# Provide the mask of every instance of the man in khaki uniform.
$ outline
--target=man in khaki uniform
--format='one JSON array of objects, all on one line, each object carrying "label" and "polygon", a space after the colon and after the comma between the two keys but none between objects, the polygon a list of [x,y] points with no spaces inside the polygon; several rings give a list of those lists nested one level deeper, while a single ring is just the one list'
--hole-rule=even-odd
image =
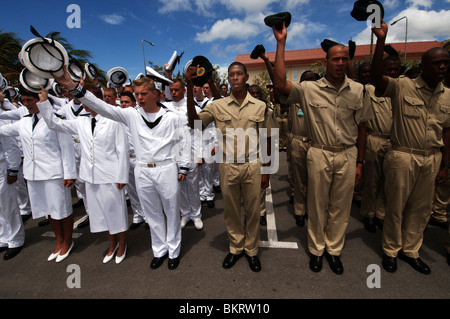
[{"label": "man in khaki uniform", "polygon": [[[384,255],[382,265],[386,271],[395,272],[397,268],[397,255],[405,260],[416,270],[425,274],[431,273],[431,269],[420,259],[419,252],[423,239],[423,234],[430,215],[435,182],[445,182],[447,175],[448,151],[450,100],[450,92],[442,83],[450,61],[449,53],[441,48],[434,48],[424,53],[420,67],[422,72],[420,76],[413,80],[406,78],[393,79],[382,75],[382,63],[383,50],[388,29],[384,21],[379,29],[374,27],[373,31],[378,40],[372,64],[372,81],[378,93],[391,98],[393,114],[393,124],[391,134],[392,148],[385,157],[384,168],[386,179],[385,187],[386,199],[386,212],[383,230],[382,244]],[[442,156],[441,151],[446,146]]]},{"label": "man in khaki uniform", "polygon": [[324,254],[333,272],[337,274],[342,274],[344,269],[340,257],[344,244],[346,231],[351,208],[355,180],[361,178],[365,143],[365,130],[363,122],[372,118],[373,114],[369,105],[363,105],[363,85],[351,80],[346,76],[345,71],[350,60],[348,48],[342,45],[336,45],[330,48],[327,54],[326,64],[327,68],[325,77],[317,81],[305,81],[301,83],[292,83],[286,80],[286,74],[284,60],[284,53],[287,35],[287,31],[285,27],[280,31],[273,27],[274,34],[277,41],[277,50],[275,66],[274,84],[280,95],[281,103],[299,103],[303,106],[311,144],[307,154],[308,182],[307,192],[308,212],[308,249],[311,254],[309,266],[312,271],[317,272],[322,269],[322,258]]},{"label": "man in khaki uniform", "polygon": [[[271,123],[266,103],[251,96],[246,89],[248,74],[245,66],[238,62],[233,62],[228,69],[228,79],[231,89],[230,96],[213,101],[197,114],[188,95],[188,106],[189,126],[195,127],[194,120],[201,119],[204,128],[214,120],[217,129],[219,149],[216,153],[216,160],[222,161],[219,165],[220,180],[224,206],[224,216],[229,242],[229,252],[223,263],[223,267],[227,269],[232,267],[241,256],[246,255],[250,268],[256,272],[261,270],[261,265],[257,255],[260,241],[259,227],[260,217],[260,204],[261,188],[267,188],[269,183],[269,175],[261,175],[261,165],[259,147],[259,129],[265,128],[270,129]],[[188,83],[188,94],[191,94],[192,79],[196,71],[196,67],[190,67],[186,75]],[[242,199],[245,212],[245,225],[241,217],[241,199]],[[224,158],[218,158],[221,150]]]},{"label": "man in khaki uniform", "polygon": [[[391,147],[390,137],[392,122],[392,109],[390,97],[377,97],[375,93],[375,87],[370,84],[365,85],[366,91],[374,112],[374,119],[366,122],[367,134],[366,149],[365,153],[364,178],[363,197],[361,203],[361,208],[360,212],[364,219],[364,228],[370,232],[376,232],[376,225],[382,230],[385,212],[384,176],[383,167],[384,157]],[[394,78],[399,76],[401,68],[401,62],[398,56],[388,56],[383,61],[384,71],[384,75]]]}]

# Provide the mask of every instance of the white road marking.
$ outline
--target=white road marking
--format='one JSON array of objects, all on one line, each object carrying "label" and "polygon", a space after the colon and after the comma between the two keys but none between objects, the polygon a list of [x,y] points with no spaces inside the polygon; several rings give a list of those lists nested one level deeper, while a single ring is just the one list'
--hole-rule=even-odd
[{"label": "white road marking", "polygon": [[260,247],[271,248],[297,249],[298,249],[298,244],[295,242],[286,242],[278,241],[278,237],[277,234],[275,217],[273,205],[273,200],[270,183],[269,186],[266,190],[266,215],[267,223],[268,241],[261,241]]}]

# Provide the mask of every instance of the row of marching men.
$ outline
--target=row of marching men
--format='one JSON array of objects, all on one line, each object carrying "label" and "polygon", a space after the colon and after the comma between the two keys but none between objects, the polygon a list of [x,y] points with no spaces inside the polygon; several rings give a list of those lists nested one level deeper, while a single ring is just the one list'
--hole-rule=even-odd
[{"label": "row of marching men", "polygon": [[[150,198],[144,205],[170,205],[181,219],[181,229],[192,220],[197,231],[203,229],[201,211],[203,202],[214,208],[214,191],[220,191],[217,163],[203,160],[214,155],[216,144],[215,128],[211,126],[203,136],[202,143],[188,143],[188,139],[183,138],[186,134],[193,135],[193,130],[188,131],[184,83],[175,81],[165,93],[155,89],[158,95],[157,103],[164,112],[176,114],[175,131],[173,126],[158,125],[161,130],[159,138],[179,141],[178,183],[157,191],[167,194],[180,194],[176,201],[168,199],[165,203],[155,203],[150,199],[158,197],[139,194],[145,186],[135,178],[135,172],[146,173],[139,167],[162,166],[166,165],[158,160],[153,163],[139,163],[134,152],[151,152],[153,156],[171,151],[167,146],[168,141],[161,141],[150,150],[135,150],[130,126],[103,117],[85,105],[63,88],[63,96],[50,95],[43,89],[39,95],[22,88],[20,101],[1,97],[2,109],[0,116],[3,120],[0,130],[2,177],[2,186],[9,191],[2,191],[2,231],[0,235],[0,248],[6,251],[4,259],[11,259],[20,252],[25,242],[23,222],[27,217],[21,218],[11,176],[19,174],[22,170],[28,192],[26,196],[35,219],[44,217],[51,225],[56,237],[56,247],[47,260],[60,262],[68,257],[74,246],[72,235],[74,222],[71,192],[71,186],[75,187],[78,196],[84,204],[88,216],[78,227],[89,224],[91,232],[107,232],[109,240],[109,249],[102,262],[106,263],[114,259],[118,264],[125,258],[127,247],[126,232],[128,228],[128,214],[126,198],[130,201],[133,214],[133,222],[129,229],[134,229],[145,222],[150,226],[155,259],[152,263],[152,268],[158,268],[168,255],[170,270],[178,266],[181,235],[176,227],[167,227],[168,234],[154,225],[160,222],[161,216],[150,218],[143,212],[139,198]],[[96,98],[109,108],[128,108],[137,110],[141,109],[131,86],[104,89],[92,84],[89,89]],[[213,99],[206,85],[194,88],[194,96],[198,112]],[[159,112],[154,114],[141,110],[142,115],[149,130],[155,130],[161,119]],[[161,176],[153,177],[163,180],[167,177],[161,171]],[[166,237],[173,247],[167,248]],[[121,97],[117,103],[117,91]]]}]

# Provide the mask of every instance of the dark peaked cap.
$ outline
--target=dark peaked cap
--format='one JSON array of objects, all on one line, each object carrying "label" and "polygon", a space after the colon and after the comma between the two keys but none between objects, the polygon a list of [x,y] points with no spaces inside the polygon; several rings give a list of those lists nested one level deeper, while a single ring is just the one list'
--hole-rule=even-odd
[{"label": "dark peaked cap", "polygon": [[276,26],[274,27],[278,30],[282,30],[283,26],[283,22],[285,22],[285,27],[288,28],[289,24],[290,26],[292,15],[288,12],[281,12],[281,13],[270,15],[265,18],[264,21],[267,26],[271,27]]},{"label": "dark peaked cap", "polygon": [[381,19],[385,18],[384,17],[384,8],[382,4],[378,1],[374,0],[359,0],[354,3],[354,5],[353,9],[350,14],[354,18],[358,21],[366,21],[372,13],[373,12],[367,12],[367,8],[371,5],[374,4],[379,6],[381,11]]}]

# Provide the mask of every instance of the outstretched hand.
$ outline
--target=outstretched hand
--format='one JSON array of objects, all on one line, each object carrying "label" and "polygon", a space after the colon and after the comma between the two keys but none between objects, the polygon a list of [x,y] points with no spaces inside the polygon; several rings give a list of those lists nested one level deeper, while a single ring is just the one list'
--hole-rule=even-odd
[{"label": "outstretched hand", "polygon": [[285,42],[287,38],[287,29],[285,25],[285,22],[283,22],[283,28],[282,30],[278,30],[275,26],[273,27],[272,27],[274,35],[277,41],[277,42],[282,41],[284,41]]},{"label": "outstretched hand", "polygon": [[372,28],[373,33],[374,33],[378,40],[379,39],[385,39],[387,35],[388,31],[388,26],[383,20],[380,28],[375,28],[377,27]]}]

